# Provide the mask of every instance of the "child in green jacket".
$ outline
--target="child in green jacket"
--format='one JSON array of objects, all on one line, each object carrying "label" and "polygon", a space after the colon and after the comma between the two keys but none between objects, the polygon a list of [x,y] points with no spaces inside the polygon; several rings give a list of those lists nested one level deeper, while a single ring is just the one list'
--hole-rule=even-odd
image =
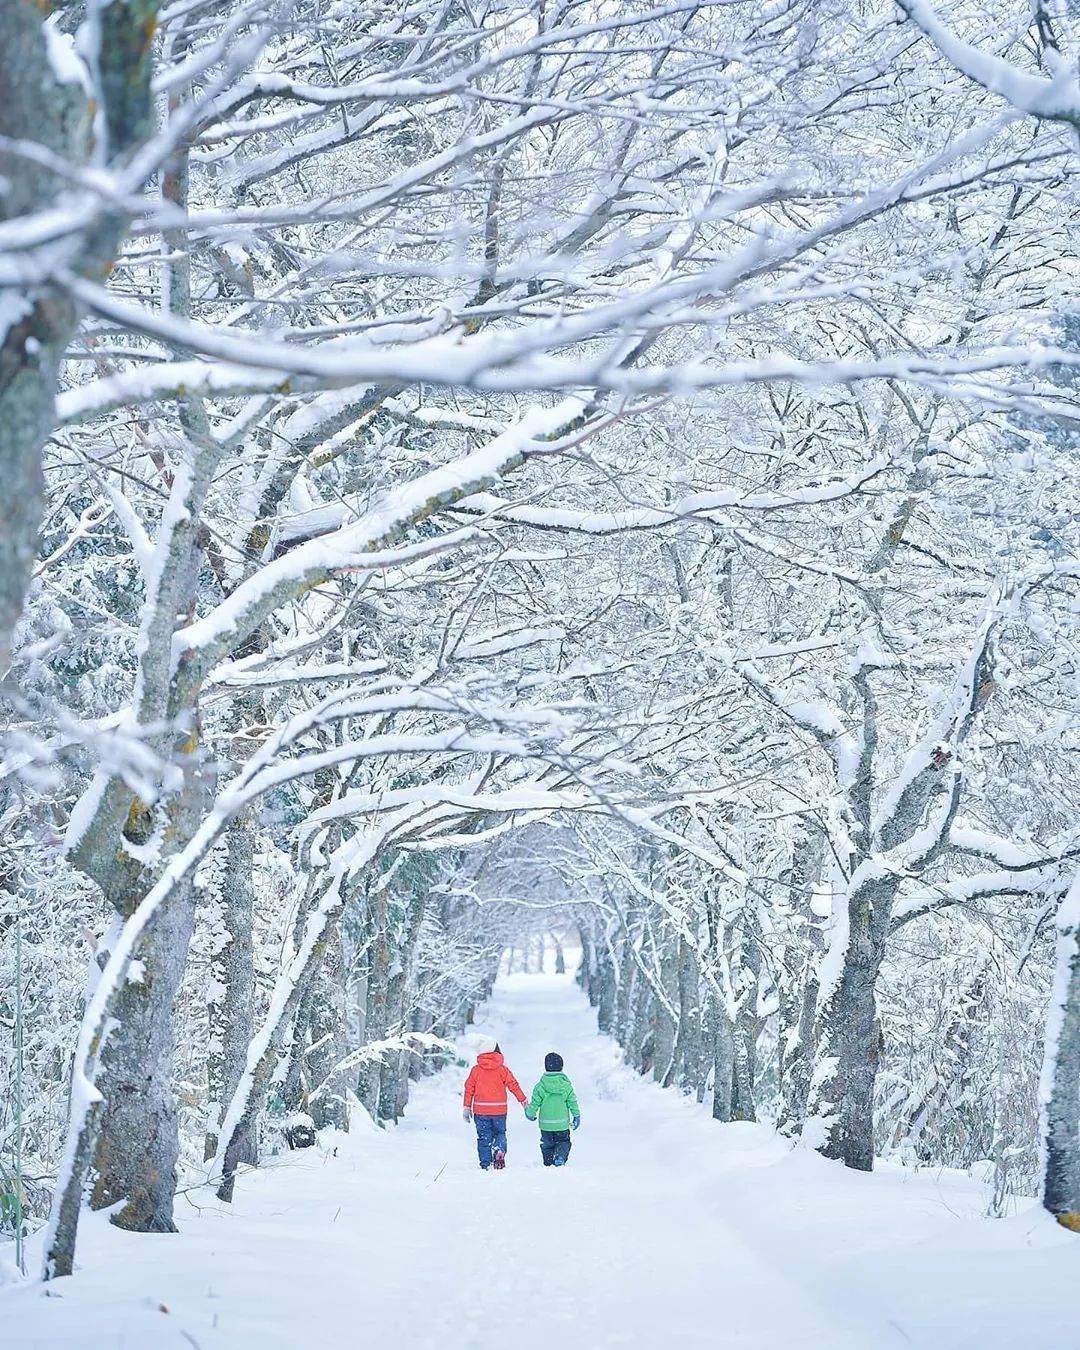
[{"label": "child in green jacket", "polygon": [[545,1057],[545,1072],[534,1088],[525,1112],[530,1120],[539,1120],[541,1136],[541,1150],[544,1166],[565,1166],[571,1147],[570,1130],[580,1126],[580,1110],[571,1081],[562,1071],[564,1061],[559,1054],[552,1052]]}]

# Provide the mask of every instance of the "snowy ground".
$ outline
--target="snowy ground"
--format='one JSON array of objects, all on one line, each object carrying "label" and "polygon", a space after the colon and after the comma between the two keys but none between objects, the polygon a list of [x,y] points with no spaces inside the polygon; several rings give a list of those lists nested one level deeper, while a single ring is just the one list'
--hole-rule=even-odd
[{"label": "snowy ground", "polygon": [[145,1237],[121,1233],[96,1218],[86,1230],[79,1275],[42,1292],[38,1285],[0,1290],[0,1345],[6,1350],[282,1350],[392,1347],[396,1350],[544,1350],[553,1345],[601,1350],[903,1350],[1069,1350],[1080,1345],[1076,1311],[1080,1243],[1036,1208],[1003,1222],[984,1219],[985,1192],[967,1177],[885,1169],[871,1176],[853,1174],[785,1144],[761,1126],[718,1126],[696,1105],[642,1081],[623,1068],[580,993],[564,976],[513,976],[503,979],[463,1052],[496,1035],[526,1091],[540,1074],[545,1051],[559,1049],[578,1090],[584,1116],[568,1169],[541,1168],[535,1128],[512,1106],[508,1170],[480,1173],[471,1134],[460,1118],[461,1071],[452,1070],[417,1087],[405,1121],[395,1131],[358,1130],[329,1149],[311,1150],[241,1179],[235,1207],[220,1206],[201,1191],[179,1200],[179,1236]]}]

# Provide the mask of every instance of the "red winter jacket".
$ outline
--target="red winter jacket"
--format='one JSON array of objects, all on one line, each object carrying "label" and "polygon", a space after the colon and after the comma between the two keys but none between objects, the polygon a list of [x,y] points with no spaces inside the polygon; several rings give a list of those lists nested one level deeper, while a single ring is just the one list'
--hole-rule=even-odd
[{"label": "red winter jacket", "polygon": [[507,1114],[507,1087],[524,1107],[526,1100],[525,1094],[510,1070],[506,1067],[502,1053],[498,1051],[480,1053],[465,1083],[463,1103],[465,1109],[472,1109],[475,1116],[498,1116]]}]

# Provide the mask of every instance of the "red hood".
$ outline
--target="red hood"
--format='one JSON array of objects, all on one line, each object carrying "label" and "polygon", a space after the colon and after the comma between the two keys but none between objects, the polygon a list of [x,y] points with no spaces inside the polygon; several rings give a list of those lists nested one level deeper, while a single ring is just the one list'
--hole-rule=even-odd
[{"label": "red hood", "polygon": [[483,1052],[477,1056],[477,1065],[481,1068],[487,1070],[492,1070],[502,1066],[504,1062],[504,1058],[501,1052],[495,1051]]}]

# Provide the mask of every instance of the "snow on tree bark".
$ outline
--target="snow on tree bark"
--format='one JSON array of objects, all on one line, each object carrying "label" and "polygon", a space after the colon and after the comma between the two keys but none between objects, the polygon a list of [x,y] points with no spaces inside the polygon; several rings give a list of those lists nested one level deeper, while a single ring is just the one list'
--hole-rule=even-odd
[{"label": "snow on tree bark", "polygon": [[1048,1017],[1042,1087],[1044,1167],[1043,1204],[1061,1225],[1080,1233],[1080,877],[1078,873],[1057,915],[1057,969]]},{"label": "snow on tree bark", "polygon": [[[6,488],[0,496],[0,673],[6,674],[10,663],[12,631],[20,616],[36,553],[44,496],[41,448],[54,423],[58,374],[65,347],[75,327],[77,312],[69,296],[50,287],[29,286],[0,293],[0,476]],[[86,152],[85,92],[79,84],[61,77],[50,60],[49,43],[64,41],[47,33],[40,8],[28,0],[9,0],[4,9],[4,40],[0,54],[0,136],[14,143],[34,142],[63,159],[82,157]],[[0,222],[14,222],[51,207],[61,194],[62,182],[52,170],[0,148]]]},{"label": "snow on tree bark", "polygon": [[[208,1001],[208,1015],[213,1048],[208,1058],[208,1095],[217,1117],[208,1124],[203,1157],[211,1160],[217,1149],[221,1113],[239,1085],[254,1027],[254,957],[253,934],[255,903],[254,881],[257,811],[251,807],[239,815],[227,832],[225,858],[218,906],[222,932],[220,943],[211,963],[212,994]],[[238,1142],[237,1155],[239,1166],[256,1163],[256,1141],[253,1135]]]}]

